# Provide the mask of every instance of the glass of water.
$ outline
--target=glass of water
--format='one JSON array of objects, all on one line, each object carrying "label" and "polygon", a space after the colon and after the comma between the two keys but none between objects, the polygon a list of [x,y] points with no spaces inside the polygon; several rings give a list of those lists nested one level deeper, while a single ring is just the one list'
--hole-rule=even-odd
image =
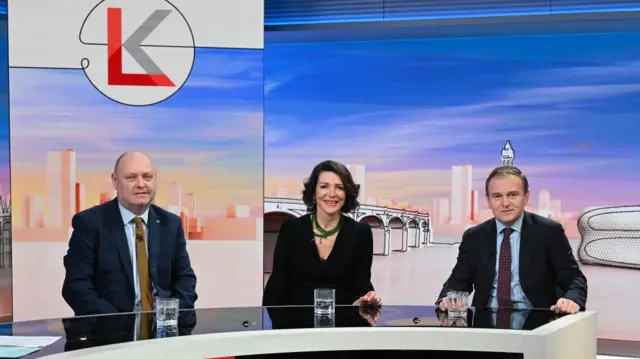
[{"label": "glass of water", "polygon": [[321,288],[314,290],[314,313],[319,314],[333,314],[335,311],[335,289],[327,289]]},{"label": "glass of water", "polygon": [[335,318],[333,314],[315,314],[314,317],[314,327],[317,328],[331,328],[335,327]]},{"label": "glass of water", "polygon": [[447,293],[447,298],[446,296],[447,304],[447,311],[450,316],[466,316],[469,305],[469,293],[461,291],[452,291]]},{"label": "glass of water", "polygon": [[157,326],[175,326],[178,324],[179,310],[179,300],[176,298],[156,298],[155,308],[156,310],[156,320]]},{"label": "glass of water", "polygon": [[156,328],[156,338],[160,338],[173,337],[179,336],[179,330],[177,325],[158,325]]}]

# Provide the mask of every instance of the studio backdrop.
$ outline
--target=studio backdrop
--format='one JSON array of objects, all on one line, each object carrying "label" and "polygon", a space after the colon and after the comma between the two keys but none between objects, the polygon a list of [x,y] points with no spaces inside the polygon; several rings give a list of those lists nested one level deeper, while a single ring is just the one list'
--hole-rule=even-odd
[{"label": "studio backdrop", "polygon": [[[507,36],[446,36],[425,38],[404,28],[405,38],[374,41],[369,32],[334,28],[329,31],[293,30],[272,37],[295,39],[268,43],[265,49],[265,280],[271,271],[273,248],[282,221],[305,214],[301,198],[302,183],[317,163],[329,158],[346,164],[360,187],[360,209],[352,216],[372,227],[374,238],[373,286],[387,304],[433,305],[456,260],[459,242],[465,230],[493,217],[484,193],[484,181],[493,167],[514,163],[529,177],[531,193],[528,210],[561,223],[589,282],[588,310],[598,311],[599,337],[636,341],[640,336],[637,313],[629,309],[629,300],[640,295],[634,284],[640,281],[640,194],[634,186],[640,179],[639,155],[640,111],[640,35],[636,33],[598,34],[592,33]],[[367,37],[367,41],[349,40],[355,33]]]},{"label": "studio backdrop", "polygon": [[12,265],[11,201],[9,139],[9,123],[8,68],[8,55],[6,1],[0,1],[0,69],[4,69],[0,73],[0,322],[12,321]]},{"label": "studio backdrop", "polygon": [[[67,249],[73,214],[115,198],[110,176],[117,156],[128,150],[144,150],[154,160],[158,175],[157,205],[181,217],[193,266],[198,278],[196,307],[245,306],[259,304],[262,287],[262,269],[263,124],[263,2],[254,0],[211,2],[184,0],[106,1],[19,1],[10,1],[9,44],[11,131],[14,320],[68,316],[72,314],[60,295],[64,272],[62,261]],[[9,182],[3,171],[4,157],[0,156],[0,182]]]}]

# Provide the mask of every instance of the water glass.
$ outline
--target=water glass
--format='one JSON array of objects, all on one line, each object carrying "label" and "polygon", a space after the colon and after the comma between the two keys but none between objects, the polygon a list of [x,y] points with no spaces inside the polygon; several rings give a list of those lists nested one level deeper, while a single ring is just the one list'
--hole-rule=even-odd
[{"label": "water glass", "polygon": [[314,313],[319,314],[333,314],[335,311],[335,289],[325,289],[321,288],[314,290]]},{"label": "water glass", "polygon": [[447,309],[448,315],[453,317],[460,316],[466,316],[469,305],[469,293],[461,291],[452,291],[447,293],[447,298],[446,296],[447,304]]},{"label": "water glass", "polygon": [[157,325],[156,330],[156,338],[161,338],[174,337],[179,336],[179,332],[178,327],[177,325]]},{"label": "water glass", "polygon": [[333,314],[315,314],[314,317],[314,327],[317,328],[331,328],[335,327],[335,318]]},{"label": "water glass", "polygon": [[156,310],[156,325],[159,327],[171,326],[175,326],[178,324],[179,310],[179,300],[176,298],[156,298],[155,308]]},{"label": "water glass", "polygon": [[468,327],[467,319],[463,317],[450,316],[452,317],[448,317],[443,325],[443,326],[454,327]]}]

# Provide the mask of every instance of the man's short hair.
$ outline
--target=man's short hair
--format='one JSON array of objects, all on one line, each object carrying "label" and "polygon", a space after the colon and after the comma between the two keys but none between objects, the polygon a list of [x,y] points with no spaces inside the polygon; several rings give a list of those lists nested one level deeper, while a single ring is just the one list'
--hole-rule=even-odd
[{"label": "man's short hair", "polygon": [[485,192],[486,196],[489,196],[489,184],[492,179],[496,177],[500,177],[508,175],[512,175],[520,178],[523,185],[524,193],[527,193],[529,190],[529,183],[527,178],[519,168],[514,166],[499,166],[492,170],[486,180],[485,185]]}]

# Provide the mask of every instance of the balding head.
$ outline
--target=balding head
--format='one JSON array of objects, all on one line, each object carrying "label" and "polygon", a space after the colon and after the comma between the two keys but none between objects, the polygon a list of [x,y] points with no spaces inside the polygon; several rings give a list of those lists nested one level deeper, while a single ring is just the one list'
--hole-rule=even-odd
[{"label": "balding head", "polygon": [[119,156],[114,166],[114,171],[111,177],[114,189],[116,189],[119,203],[124,207],[135,214],[139,215],[145,212],[155,197],[156,191],[156,171],[151,159],[147,154],[139,151],[128,151]]},{"label": "balding head", "polygon": [[117,159],[114,166],[114,173],[118,172],[119,167],[121,162],[126,158],[131,156],[138,157],[143,156],[153,165],[151,158],[145,153],[141,151],[129,151],[122,153]]}]

